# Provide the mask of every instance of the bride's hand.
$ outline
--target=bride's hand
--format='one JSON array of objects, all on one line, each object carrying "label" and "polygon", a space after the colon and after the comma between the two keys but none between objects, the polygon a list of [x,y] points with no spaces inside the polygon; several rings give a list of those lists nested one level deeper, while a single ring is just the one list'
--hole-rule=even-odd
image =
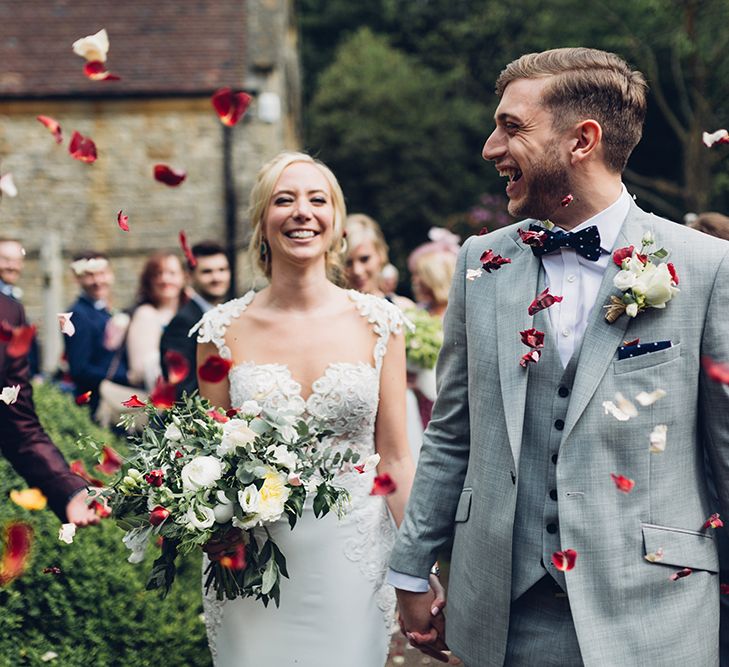
[{"label": "bride's hand", "polygon": [[203,550],[211,561],[218,561],[225,556],[234,553],[238,545],[243,544],[243,534],[241,530],[236,528],[231,528],[221,538],[211,540],[204,545]]}]

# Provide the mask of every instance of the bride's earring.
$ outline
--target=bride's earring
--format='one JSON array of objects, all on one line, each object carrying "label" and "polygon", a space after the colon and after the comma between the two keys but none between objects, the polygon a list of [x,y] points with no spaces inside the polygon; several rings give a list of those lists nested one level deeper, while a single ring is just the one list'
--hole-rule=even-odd
[{"label": "bride's earring", "polygon": [[268,261],[268,257],[270,252],[270,248],[266,239],[263,238],[259,247],[259,254],[261,261],[265,262]]},{"label": "bride's earring", "polygon": [[346,254],[348,250],[348,243],[346,237],[343,236],[340,243],[340,251],[339,249],[340,254],[345,255],[347,255]]}]

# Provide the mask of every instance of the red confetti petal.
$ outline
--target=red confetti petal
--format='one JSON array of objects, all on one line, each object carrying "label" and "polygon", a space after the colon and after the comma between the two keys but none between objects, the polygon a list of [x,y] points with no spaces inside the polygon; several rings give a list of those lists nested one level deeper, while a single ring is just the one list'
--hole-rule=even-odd
[{"label": "red confetti petal", "polygon": [[77,405],[83,405],[89,403],[93,392],[90,390],[79,395],[75,397],[75,401]]},{"label": "red confetti petal", "polygon": [[551,557],[552,564],[560,571],[565,572],[572,570],[574,568],[577,556],[578,555],[576,551],[572,549],[566,549],[566,550],[554,552]]},{"label": "red confetti petal", "polygon": [[81,477],[91,485],[97,487],[103,487],[104,483],[99,479],[91,477],[86,470],[84,463],[80,460],[76,460],[69,463],[69,467],[71,472]]},{"label": "red confetti petal", "polygon": [[123,215],[123,210],[119,210],[117,217],[117,221],[119,228],[126,232],[130,230],[128,223],[129,218],[127,215]]},{"label": "red confetti petal", "polygon": [[609,473],[611,478],[618,490],[628,494],[633,488],[635,484],[634,480],[633,480],[622,475],[618,475],[613,473]]},{"label": "red confetti petal", "polygon": [[171,384],[178,384],[182,381],[189,375],[190,369],[188,361],[180,352],[173,350],[168,350],[164,356],[165,366],[167,370],[168,380]]},{"label": "red confetti petal", "polygon": [[5,353],[10,357],[16,358],[27,355],[29,351],[36,332],[36,325],[26,325],[18,327],[13,327],[10,339]]},{"label": "red confetti petal", "polygon": [[636,345],[640,342],[640,338],[637,338],[630,341],[624,341],[623,344],[626,347],[628,347]]},{"label": "red confetti petal", "polygon": [[36,117],[38,121],[48,128],[54,137],[57,144],[62,143],[62,132],[60,124],[54,118],[44,115],[40,115]]},{"label": "red confetti petal", "polygon": [[51,567],[47,567],[43,568],[42,573],[45,574],[61,575],[62,573],[61,569],[59,567],[55,566],[49,566]]},{"label": "red confetti petal", "polygon": [[549,288],[547,288],[539,294],[531,303],[528,308],[528,313],[531,317],[537,312],[547,308],[554,304],[562,301],[564,297],[550,294],[549,292]]},{"label": "red confetti petal", "polygon": [[622,268],[622,263],[624,259],[632,257],[634,251],[634,247],[632,244],[631,246],[619,248],[614,251],[612,257],[614,262],[618,267]]},{"label": "red confetti petal", "polygon": [[85,63],[83,71],[85,76],[91,80],[102,81],[113,81],[120,80],[120,77],[111,73],[106,70],[104,63],[97,61],[90,61]]},{"label": "red confetti petal", "polygon": [[518,234],[523,243],[531,247],[541,247],[543,246],[546,235],[545,231],[525,231],[521,229],[518,229]]},{"label": "red confetti petal", "polygon": [[483,253],[480,259],[483,268],[487,273],[491,273],[492,270],[498,270],[502,265],[511,263],[511,258],[505,258],[499,255],[494,255],[492,248]]},{"label": "red confetti petal", "polygon": [[676,287],[679,283],[679,278],[676,270],[674,265],[671,262],[667,263],[667,267],[672,279],[672,281]]},{"label": "red confetti petal", "polygon": [[688,568],[684,568],[672,574],[669,578],[672,582],[682,578],[686,577],[692,574],[692,569]]},{"label": "red confetti petal", "polygon": [[210,409],[207,413],[212,419],[220,423],[227,423],[230,419],[229,417],[223,414],[216,409]]},{"label": "red confetti petal", "polygon": [[541,354],[540,350],[534,349],[529,352],[523,355],[520,359],[520,364],[523,368],[527,367],[529,363],[536,363],[539,361]]},{"label": "red confetti petal", "polygon": [[157,487],[161,487],[164,482],[164,474],[163,470],[159,469],[154,469],[144,475],[145,481],[152,486]]},{"label": "red confetti petal", "polygon": [[536,350],[544,347],[544,332],[539,331],[534,328],[531,328],[520,332],[522,343]]},{"label": "red confetti petal", "polygon": [[150,395],[150,401],[157,409],[167,409],[174,406],[176,399],[176,392],[175,385],[165,381],[160,376],[157,381]]},{"label": "red confetti petal", "polygon": [[219,382],[226,378],[229,371],[232,366],[232,361],[220,357],[216,355],[210,355],[198,370],[198,374],[201,379],[206,382],[215,383]]},{"label": "red confetti petal", "polygon": [[5,527],[4,549],[0,566],[0,586],[4,586],[21,575],[26,567],[30,553],[33,535],[32,527],[28,524],[20,522],[13,522]]},{"label": "red confetti petal", "polygon": [[185,179],[187,175],[185,171],[181,170],[175,170],[164,164],[158,164],[154,166],[154,179],[171,187],[179,186]]},{"label": "red confetti petal", "polygon": [[245,544],[237,544],[233,553],[224,556],[219,559],[220,565],[232,570],[241,570],[245,569],[247,563],[246,561]]},{"label": "red confetti petal", "polygon": [[159,526],[170,516],[170,512],[165,508],[161,506],[156,506],[151,510],[149,520],[150,524],[154,526]]},{"label": "red confetti petal", "polygon": [[485,227],[482,227],[478,233],[478,236],[482,236],[488,233],[489,233],[489,231],[488,227],[484,226]]},{"label": "red confetti petal", "polygon": [[85,137],[77,131],[74,131],[69,146],[69,152],[74,159],[91,164],[97,160],[97,152],[95,144],[89,137]]},{"label": "red confetti petal", "polygon": [[373,485],[369,495],[388,495],[394,493],[397,487],[394,481],[388,473],[384,473],[376,476],[373,481]]},{"label": "red confetti petal", "polygon": [[121,468],[123,461],[120,455],[111,447],[105,444],[102,450],[102,459],[100,464],[96,465],[95,469],[105,475],[112,475],[118,472]]},{"label": "red confetti petal", "polygon": [[714,528],[712,529],[720,528],[724,526],[724,524],[718,513],[714,513],[709,517],[703,525],[701,529]]},{"label": "red confetti petal", "polygon": [[139,400],[137,394],[133,394],[127,401],[122,402],[122,406],[130,408],[138,408],[145,407],[146,403]]},{"label": "red confetti petal", "polygon": [[729,385],[729,363],[723,363],[712,360],[709,356],[702,356],[701,361],[703,369],[709,379],[716,382]]},{"label": "red confetti petal", "polygon": [[211,99],[213,106],[221,121],[225,125],[230,127],[235,125],[243,116],[248,108],[252,100],[251,96],[244,92],[239,92],[233,93],[230,88],[225,87],[220,89],[214,93]]},{"label": "red confetti petal", "polygon": [[561,207],[566,207],[570,205],[574,199],[574,196],[571,194],[567,194],[561,201]]},{"label": "red confetti petal", "polygon": [[188,244],[187,239],[185,232],[182,229],[179,233],[179,239],[181,247],[186,258],[189,266],[193,268],[197,265],[197,261],[192,252]]},{"label": "red confetti petal", "polygon": [[106,518],[111,515],[111,511],[106,505],[94,499],[90,501],[89,506],[95,513],[95,514],[101,518]]}]

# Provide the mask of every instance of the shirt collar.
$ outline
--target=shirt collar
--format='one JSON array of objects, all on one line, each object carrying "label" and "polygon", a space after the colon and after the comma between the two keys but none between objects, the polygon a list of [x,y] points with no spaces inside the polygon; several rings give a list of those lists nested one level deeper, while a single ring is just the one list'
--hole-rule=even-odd
[{"label": "shirt collar", "polygon": [[203,313],[205,313],[212,309],[214,305],[202,297],[198,292],[192,291],[191,300],[195,302],[201,309]]},{"label": "shirt collar", "polygon": [[107,303],[103,300],[92,300],[86,292],[82,292],[78,297],[91,305],[94,309],[102,311],[108,311],[108,307]]},{"label": "shirt collar", "polygon": [[630,207],[631,197],[624,185],[625,184],[621,184],[621,192],[618,198],[609,206],[587,220],[581,223],[571,230],[573,232],[578,232],[590,226],[597,226],[600,234],[600,241],[602,250],[606,253],[611,254],[624,221],[628,214]]}]

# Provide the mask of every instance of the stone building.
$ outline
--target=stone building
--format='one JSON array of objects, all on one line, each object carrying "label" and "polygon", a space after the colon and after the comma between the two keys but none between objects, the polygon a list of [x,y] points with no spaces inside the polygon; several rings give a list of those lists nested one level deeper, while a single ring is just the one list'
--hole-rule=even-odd
[{"label": "stone building", "polygon": [[[178,248],[178,232],[184,229],[191,243],[206,237],[223,241],[235,263],[235,291],[240,294],[251,282],[250,266],[244,254],[248,235],[247,196],[258,166],[284,148],[298,148],[300,109],[298,47],[291,0],[0,0],[0,174],[12,173],[19,195],[0,199],[0,235],[21,239],[28,253],[22,285],[29,317],[39,324],[46,370],[57,362],[59,338],[55,316],[74,299],[76,288],[68,266],[73,253],[90,247],[110,254],[116,274],[115,306],[125,307],[133,304],[139,270],[150,251]],[[105,27],[111,40],[107,66],[120,81],[92,81],[83,75],[84,60],[71,51],[72,42]],[[211,93],[224,86],[247,91],[255,98],[245,118],[231,129],[222,125],[210,104]],[[91,165],[72,159],[67,146],[74,129],[95,141],[99,159]],[[180,187],[170,188],[153,180],[153,164],[166,163],[188,173]],[[63,128],[63,144],[56,144],[48,130],[35,119],[40,114],[56,118]],[[119,209],[129,216],[130,232],[123,232],[116,224]]]}]

